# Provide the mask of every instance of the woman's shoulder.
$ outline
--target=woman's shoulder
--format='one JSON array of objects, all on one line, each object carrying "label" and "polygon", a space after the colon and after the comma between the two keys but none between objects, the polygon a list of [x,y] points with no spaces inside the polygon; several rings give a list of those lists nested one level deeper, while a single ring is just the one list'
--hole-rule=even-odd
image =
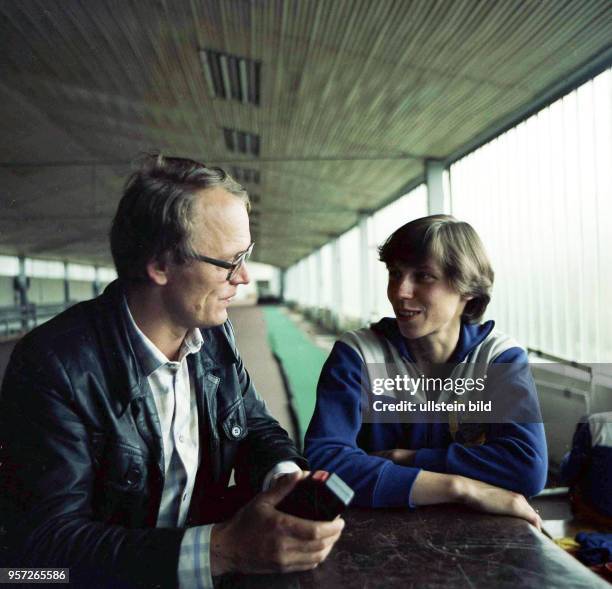
[{"label": "woman's shoulder", "polygon": [[346,332],[341,337],[338,341],[354,350],[366,363],[382,363],[395,361],[399,354],[394,343],[394,328],[397,332],[397,328],[394,320],[386,318],[378,322],[362,328]]},{"label": "woman's shoulder", "polygon": [[505,362],[512,362],[524,359],[527,360],[527,351],[516,339],[500,330],[496,329],[493,321],[488,321],[483,324],[474,327],[481,333],[478,343],[474,346],[469,355],[471,361],[480,363]]}]

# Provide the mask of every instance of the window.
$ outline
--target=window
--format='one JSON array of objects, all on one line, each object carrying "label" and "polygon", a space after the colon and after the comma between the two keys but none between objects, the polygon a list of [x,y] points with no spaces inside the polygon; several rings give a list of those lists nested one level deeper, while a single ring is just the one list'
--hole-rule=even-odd
[{"label": "window", "polygon": [[525,121],[451,166],[452,210],[454,215],[471,223],[480,234],[491,257],[496,274],[493,297],[487,316],[496,319],[498,327],[518,338],[524,345],[570,360],[582,362],[604,362],[612,358],[612,233],[612,184],[609,167],[612,160],[612,70],[608,70]]}]

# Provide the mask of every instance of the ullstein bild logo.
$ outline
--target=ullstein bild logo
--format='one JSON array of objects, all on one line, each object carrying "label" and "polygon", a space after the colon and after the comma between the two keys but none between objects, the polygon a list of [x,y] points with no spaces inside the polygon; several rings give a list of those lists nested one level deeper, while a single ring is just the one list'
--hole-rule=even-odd
[{"label": "ullstein bild logo", "polygon": [[466,403],[461,403],[456,401],[450,402],[440,402],[428,401],[424,403],[418,403],[410,401],[402,401],[389,403],[381,400],[375,400],[372,405],[373,411],[378,412],[388,411],[395,412],[403,412],[401,411],[426,413],[435,412],[453,412],[462,413],[467,411],[472,412],[490,412],[492,409],[492,401],[469,401]]}]

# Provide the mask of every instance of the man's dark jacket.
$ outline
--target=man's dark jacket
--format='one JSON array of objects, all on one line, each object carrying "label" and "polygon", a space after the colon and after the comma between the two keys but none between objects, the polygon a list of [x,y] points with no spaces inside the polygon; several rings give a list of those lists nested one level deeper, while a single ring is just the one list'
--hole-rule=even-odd
[{"label": "man's dark jacket", "polygon": [[[0,470],[0,496],[5,504],[2,517],[13,561],[4,566],[70,566],[72,579],[92,587],[95,579],[114,586],[176,586],[179,549],[184,529],[155,527],[163,486],[164,463],[161,432],[151,391],[130,344],[125,317],[121,309],[122,293],[120,283],[114,282],[96,299],[78,304],[26,335],[16,346],[3,382],[0,416],[3,455]],[[258,491],[266,472],[281,460],[293,460],[303,467],[307,466],[286,433],[268,413],[238,355],[230,323],[202,330],[204,342],[199,353],[188,356],[190,375],[195,381],[199,416],[201,461],[186,525],[217,521],[233,467],[238,487]]]}]

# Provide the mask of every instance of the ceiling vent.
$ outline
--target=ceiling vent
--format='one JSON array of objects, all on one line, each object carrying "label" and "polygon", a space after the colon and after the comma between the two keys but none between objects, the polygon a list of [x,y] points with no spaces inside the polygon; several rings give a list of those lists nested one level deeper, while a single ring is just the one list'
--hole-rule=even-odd
[{"label": "ceiling vent", "polygon": [[258,158],[260,154],[260,139],[259,135],[243,131],[231,129],[224,127],[223,130],[226,147],[231,152],[246,154],[250,154]]},{"label": "ceiling vent", "polygon": [[199,50],[205,77],[212,97],[239,102],[256,106],[260,106],[261,70],[261,62],[209,49]]},{"label": "ceiling vent", "polygon": [[259,170],[249,168],[233,167],[231,169],[231,173],[234,179],[241,183],[260,184],[260,174]]}]

